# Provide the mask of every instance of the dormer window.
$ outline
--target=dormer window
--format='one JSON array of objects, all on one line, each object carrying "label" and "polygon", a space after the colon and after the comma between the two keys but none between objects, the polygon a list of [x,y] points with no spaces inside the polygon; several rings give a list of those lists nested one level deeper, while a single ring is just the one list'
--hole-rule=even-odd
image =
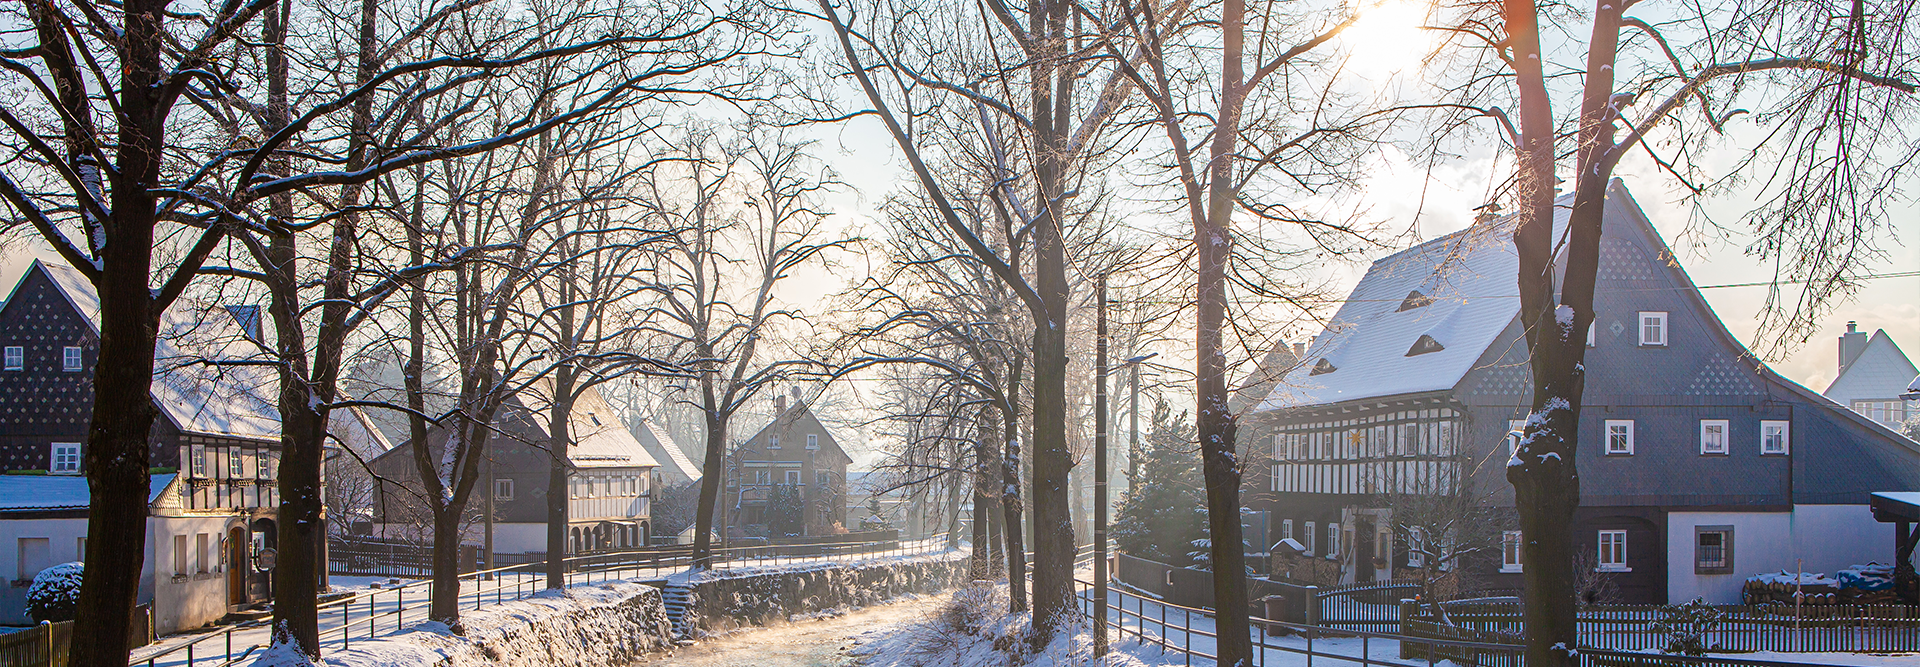
[{"label": "dormer window", "polygon": [[1398,308],[1396,312],[1402,312],[1427,306],[1433,302],[1433,298],[1424,294],[1417,290],[1412,290],[1407,296]]},{"label": "dormer window", "polygon": [[22,370],[24,367],[24,348],[21,346],[4,346],[4,370]]},{"label": "dormer window", "polygon": [[1441,351],[1445,348],[1438,340],[1427,334],[1422,334],[1404,356],[1410,357],[1433,352]]},{"label": "dormer window", "polygon": [[1310,372],[1310,376],[1315,376],[1330,373],[1336,371],[1337,367],[1330,363],[1327,359],[1323,357],[1318,360]]}]

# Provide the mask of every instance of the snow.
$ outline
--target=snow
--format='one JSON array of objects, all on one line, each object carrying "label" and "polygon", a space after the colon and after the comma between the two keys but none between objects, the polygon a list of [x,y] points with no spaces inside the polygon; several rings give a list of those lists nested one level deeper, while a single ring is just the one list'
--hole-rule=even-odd
[{"label": "snow", "polygon": [[1789,585],[1814,586],[1839,586],[1838,581],[1818,573],[1802,572],[1797,574],[1791,574],[1783,571],[1778,573],[1757,575],[1749,578],[1749,581],[1756,581],[1764,583],[1777,583]]},{"label": "snow", "polygon": [[[86,478],[73,475],[0,475],[0,510],[29,510],[82,509],[90,507],[90,491]],[[148,500],[151,505],[177,476],[170,473],[150,475]]]},{"label": "snow", "polygon": [[1809,665],[1831,665],[1861,667],[1910,667],[1920,663],[1920,653],[1850,653],[1828,652],[1793,653],[1766,651],[1748,653],[1726,654],[1724,656],[1741,659],[1797,663]]},{"label": "snow", "polygon": [[[1514,276],[1518,273],[1518,257],[1510,239],[1519,217],[1510,215],[1441,237],[1376,261],[1320,335],[1314,337],[1303,363],[1284,378],[1254,411],[1261,412],[1296,405],[1322,404],[1407,393],[1444,390],[1454,387],[1520,311]],[[1410,357],[1406,354],[1424,333],[1444,345],[1443,349]],[[1571,193],[1555,206],[1555,228],[1564,228],[1570,213]],[[1432,299],[1428,305],[1400,311],[1401,303],[1414,290]],[[1339,370],[1313,376],[1313,368],[1322,358]],[[1607,208],[1610,216],[1627,205],[1610,199]]]},{"label": "snow", "polygon": [[252,667],[302,667],[310,663],[332,667],[359,667],[503,665],[521,667],[611,667],[629,664],[643,654],[672,646],[667,621],[657,589],[631,580],[577,585],[562,591],[544,591],[528,598],[463,612],[459,632],[439,622],[425,622],[377,639],[355,642],[347,649],[327,652],[317,663],[312,663],[285,644],[272,646],[248,663]]}]

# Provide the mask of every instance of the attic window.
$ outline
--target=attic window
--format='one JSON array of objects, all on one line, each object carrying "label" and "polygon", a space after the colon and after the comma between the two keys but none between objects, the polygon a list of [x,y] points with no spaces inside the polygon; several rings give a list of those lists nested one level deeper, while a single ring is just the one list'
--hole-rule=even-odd
[{"label": "attic window", "polygon": [[1402,312],[1427,306],[1433,302],[1433,298],[1424,294],[1417,290],[1412,290],[1399,307],[1396,312]]},{"label": "attic window", "polygon": [[593,425],[597,426],[601,424],[596,415],[590,412],[588,416]]},{"label": "attic window", "polygon": [[1422,334],[1404,356],[1410,357],[1428,353],[1440,351],[1445,349],[1442,344],[1430,335],[1426,334]]},{"label": "attic window", "polygon": [[1336,371],[1336,367],[1323,357],[1318,360],[1310,372],[1310,376],[1315,376],[1330,373]]}]

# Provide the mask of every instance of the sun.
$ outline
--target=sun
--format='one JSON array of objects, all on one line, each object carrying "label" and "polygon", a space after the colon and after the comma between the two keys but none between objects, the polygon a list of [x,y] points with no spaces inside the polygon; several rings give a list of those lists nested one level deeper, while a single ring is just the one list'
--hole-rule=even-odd
[{"label": "sun", "polygon": [[1357,20],[1340,34],[1339,39],[1348,47],[1352,64],[1365,74],[1394,74],[1418,65],[1431,47],[1432,34],[1423,28],[1432,5],[1430,1],[1412,0],[1386,0],[1360,5],[1356,10]]}]

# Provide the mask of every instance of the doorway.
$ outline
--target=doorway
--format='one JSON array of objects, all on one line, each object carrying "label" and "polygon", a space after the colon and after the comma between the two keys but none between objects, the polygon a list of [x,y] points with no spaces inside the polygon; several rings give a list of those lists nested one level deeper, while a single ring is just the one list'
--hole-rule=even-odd
[{"label": "doorway", "polygon": [[229,530],[227,539],[228,557],[227,583],[228,589],[228,602],[229,606],[244,605],[249,601],[249,588],[248,575],[251,569],[249,549],[250,541],[249,531],[243,526],[234,526]]}]

